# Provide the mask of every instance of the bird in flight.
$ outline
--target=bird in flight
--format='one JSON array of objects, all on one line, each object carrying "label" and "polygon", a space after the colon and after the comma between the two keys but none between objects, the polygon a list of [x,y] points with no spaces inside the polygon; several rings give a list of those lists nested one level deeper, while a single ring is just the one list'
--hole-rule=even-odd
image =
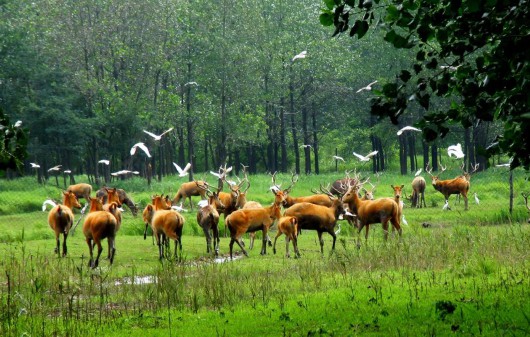
[{"label": "bird in flight", "polygon": [[307,55],[307,51],[302,51],[302,52],[294,56],[291,61],[293,62],[297,59],[301,59],[306,57]]},{"label": "bird in flight", "polygon": [[139,142],[139,143],[134,144],[130,151],[130,154],[133,155],[136,153],[136,149],[139,148],[150,158],[151,156],[148,149],[143,142]]},{"label": "bird in flight", "polygon": [[105,159],[101,159],[103,160],[99,160],[98,163],[101,164],[109,165],[110,163],[110,161]]},{"label": "bird in flight", "polygon": [[34,168],[40,168],[40,165],[39,165],[35,163],[30,163],[31,167]]},{"label": "bird in flight", "polygon": [[371,152],[365,156],[358,154],[355,152],[353,152],[353,155],[357,157],[360,161],[368,161],[379,152],[377,151],[373,151]]},{"label": "bird in flight", "polygon": [[183,85],[186,86],[193,85],[198,86],[198,83],[194,81],[190,82],[188,82]]},{"label": "bird in flight", "polygon": [[145,130],[143,130],[143,132],[149,135],[156,141],[157,141],[161,140],[162,136],[167,133],[173,130],[173,127],[170,128],[162,133],[163,134],[157,135],[152,133]]},{"label": "bird in flight", "polygon": [[210,171],[210,173],[218,178],[223,179],[226,177],[226,174],[232,171],[232,166],[231,166],[226,169],[227,170],[223,169],[219,171],[221,172],[218,172]]},{"label": "bird in flight", "polygon": [[19,127],[22,125],[22,121],[20,120],[18,120],[14,125],[14,127],[18,128]]},{"label": "bird in flight", "polygon": [[356,91],[356,93],[359,93],[363,91],[371,91],[372,89],[372,85],[376,84],[379,81],[375,80],[377,81],[372,82],[366,86],[361,88]]},{"label": "bird in flight", "polygon": [[48,169],[48,172],[56,171],[60,171],[60,170],[62,166],[63,165],[58,165],[53,167],[52,167]]},{"label": "bird in flight", "polygon": [[312,148],[312,145],[308,144],[307,144],[300,145],[300,148],[308,148],[306,147]]},{"label": "bird in flight", "polygon": [[186,176],[188,171],[191,167],[191,163],[187,163],[183,170],[179,165],[174,162],[173,163],[173,164],[179,173],[179,177],[183,177]]},{"label": "bird in flight", "polygon": [[449,146],[447,150],[449,158],[450,157],[454,156],[453,155],[458,159],[464,158],[465,155],[464,154],[460,143],[456,144],[458,145],[453,145]]},{"label": "bird in flight", "polygon": [[397,131],[397,135],[399,136],[400,135],[405,131],[415,131],[420,132],[423,130],[410,126],[406,126],[401,129]]},{"label": "bird in flight", "polygon": [[419,176],[421,174],[422,170],[422,168],[420,168],[417,172],[416,170],[415,176]]},{"label": "bird in flight", "polygon": [[333,155],[333,157],[332,155],[333,159],[338,160],[345,162],[344,158],[339,156]]}]

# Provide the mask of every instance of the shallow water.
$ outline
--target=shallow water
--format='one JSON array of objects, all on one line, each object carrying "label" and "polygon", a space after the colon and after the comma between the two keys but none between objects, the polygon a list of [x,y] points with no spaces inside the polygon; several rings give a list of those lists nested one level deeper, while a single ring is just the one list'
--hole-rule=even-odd
[{"label": "shallow water", "polygon": [[115,280],[115,285],[127,285],[132,284],[137,285],[152,284],[157,282],[157,278],[155,276],[151,275],[146,275],[148,276],[135,276],[132,280],[130,277],[126,277],[120,280]]}]

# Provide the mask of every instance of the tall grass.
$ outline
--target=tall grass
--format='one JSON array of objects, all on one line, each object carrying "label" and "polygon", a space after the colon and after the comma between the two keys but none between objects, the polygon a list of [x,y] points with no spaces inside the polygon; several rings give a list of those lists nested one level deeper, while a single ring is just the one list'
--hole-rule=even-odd
[{"label": "tall grass", "polygon": [[[276,255],[259,256],[257,248],[250,252],[250,257],[219,264],[206,254],[206,242],[196,223],[194,211],[185,213],[186,223],[183,239],[184,257],[183,262],[169,261],[159,262],[157,251],[150,238],[143,241],[143,221],[126,212],[117,240],[117,256],[111,268],[106,260],[95,270],[88,269],[88,250],[79,226],[68,240],[69,256],[59,259],[54,252],[53,232],[47,226],[47,213],[40,210],[42,200],[59,189],[37,185],[29,180],[4,182],[0,198],[5,202],[17,200],[15,207],[7,204],[0,215],[0,304],[0,336],[40,335],[82,336],[99,334],[110,336],[227,335],[281,335],[338,336],[363,334],[374,335],[447,335],[456,332],[467,335],[530,335],[529,268],[530,227],[526,224],[527,214],[521,199],[516,199],[513,214],[508,213],[506,187],[490,172],[473,176],[472,189],[482,198],[478,206],[471,199],[468,212],[452,198],[453,211],[442,212],[443,197],[428,185],[426,198],[430,204],[437,202],[439,206],[422,209],[404,208],[408,223],[401,244],[394,237],[384,243],[380,225],[374,225],[369,238],[358,250],[355,245],[356,234],[343,222],[336,251],[330,254],[331,239],[325,234],[325,255],[320,255],[316,232],[304,231],[299,240],[302,259],[284,259],[282,242]],[[168,179],[147,188],[141,179],[117,182],[118,187],[125,188],[134,200],[145,205],[151,194],[177,190],[178,182]],[[272,202],[269,176],[251,176],[250,199],[266,204]],[[308,195],[310,188],[332,181],[341,175],[302,176],[293,190],[293,195]],[[408,184],[402,176],[382,174],[376,196],[391,196],[390,184]],[[516,193],[527,188],[522,175],[516,175]],[[33,208],[23,213],[16,205],[27,201]],[[228,253],[228,240],[221,239],[221,253]],[[139,277],[147,277],[148,284],[130,284]],[[288,185],[290,175],[279,175],[278,181]]]}]

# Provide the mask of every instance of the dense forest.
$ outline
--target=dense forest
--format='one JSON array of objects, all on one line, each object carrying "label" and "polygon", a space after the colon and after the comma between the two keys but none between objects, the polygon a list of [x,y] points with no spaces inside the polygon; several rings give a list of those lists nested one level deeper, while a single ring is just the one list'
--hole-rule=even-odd
[{"label": "dense forest", "polygon": [[[29,162],[39,163],[42,174],[47,175],[47,169],[60,164],[62,169],[96,178],[125,169],[160,178],[176,172],[174,164],[192,163],[194,173],[215,170],[226,161],[238,170],[245,164],[250,172],[275,171],[305,173],[351,169],[361,165],[374,171],[394,169],[406,174],[430,162],[436,167],[437,159],[448,160],[443,148],[462,142],[468,165],[479,162],[484,169],[488,164],[478,151],[492,141],[502,127],[498,122],[471,123],[467,128],[454,123],[445,138],[426,143],[417,132],[405,132],[399,137],[395,132],[405,125],[413,125],[429,110],[413,101],[401,115],[398,126],[370,113],[370,100],[400,69],[413,65],[417,49],[397,49],[383,41],[386,32],[375,25],[361,41],[345,36],[332,37],[333,31],[319,22],[321,1],[292,0],[257,1],[209,0],[77,0],[1,0],[0,5],[0,107],[12,123],[19,120],[28,134],[27,154],[22,173],[35,174]],[[458,97],[431,98],[429,109],[449,107]],[[364,154],[374,150],[379,152],[369,163],[362,164],[352,155],[353,151]],[[146,143],[152,158],[140,150],[131,156],[131,147],[138,142]],[[143,131],[159,134],[171,128],[159,141]],[[375,80],[371,90],[359,90]],[[110,160],[110,166],[102,164],[101,160]],[[344,157],[345,164],[332,156]]]}]

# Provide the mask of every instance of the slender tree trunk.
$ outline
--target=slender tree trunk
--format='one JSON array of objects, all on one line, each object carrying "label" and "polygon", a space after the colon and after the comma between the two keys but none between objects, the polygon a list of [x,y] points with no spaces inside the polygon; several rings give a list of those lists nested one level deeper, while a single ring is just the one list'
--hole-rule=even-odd
[{"label": "slender tree trunk", "polygon": [[423,169],[425,170],[427,165],[430,161],[429,160],[429,148],[428,144],[423,141],[422,140],[423,154]]},{"label": "slender tree trunk", "polygon": [[312,122],[313,143],[314,155],[315,170],[315,174],[319,175],[319,146],[317,130],[316,119],[316,108],[314,105],[311,112]]},{"label": "slender tree trunk", "polygon": [[289,110],[291,118],[291,132],[293,139],[293,147],[295,158],[295,170],[296,174],[300,174],[300,155],[297,135],[296,124],[294,101],[294,88],[292,68],[292,63],[290,69],[289,92],[289,98],[290,102],[289,106]]},{"label": "slender tree trunk", "polygon": [[[305,171],[306,175],[311,173],[311,140],[310,134],[308,128],[308,123],[307,119],[308,119],[307,113],[308,115],[307,109],[305,105],[303,105],[302,108],[302,128],[304,143],[304,145],[310,145],[310,146],[304,146],[305,167]],[[304,94],[303,97],[305,96]]]},{"label": "slender tree trunk", "polygon": [[406,139],[404,135],[400,135],[402,136],[399,136],[399,149],[400,167],[400,171],[402,175],[406,175],[408,172],[407,167],[407,144]]},{"label": "slender tree trunk", "polygon": [[283,96],[282,96],[280,100],[280,112],[279,116],[280,120],[280,137],[281,159],[281,172],[287,172],[287,154],[286,133],[285,118],[284,113],[285,109],[284,108],[285,100]]},{"label": "slender tree trunk", "polygon": [[415,136],[411,134],[407,136],[408,142],[409,151],[410,165],[410,171],[414,172],[415,170],[416,172],[416,157],[415,140]]},{"label": "slender tree trunk", "polygon": [[437,145],[435,144],[431,146],[431,158],[432,160],[431,167],[433,171],[438,171],[438,152]]}]

